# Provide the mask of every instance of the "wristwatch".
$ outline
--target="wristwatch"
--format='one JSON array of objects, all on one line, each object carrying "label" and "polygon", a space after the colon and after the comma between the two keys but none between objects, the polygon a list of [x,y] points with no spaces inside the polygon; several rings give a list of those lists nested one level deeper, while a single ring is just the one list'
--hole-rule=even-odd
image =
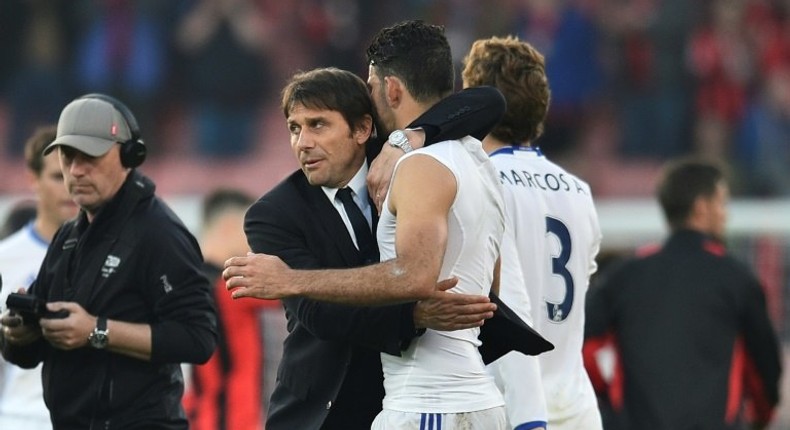
[{"label": "wristwatch", "polygon": [[408,139],[408,138],[403,130],[395,130],[389,135],[388,139],[389,145],[402,149],[406,153],[413,151],[413,149]]},{"label": "wristwatch", "polygon": [[107,346],[108,342],[109,329],[107,327],[107,319],[104,317],[98,317],[97,320],[96,326],[89,336],[88,339],[90,345],[94,348],[99,349],[103,349]]}]

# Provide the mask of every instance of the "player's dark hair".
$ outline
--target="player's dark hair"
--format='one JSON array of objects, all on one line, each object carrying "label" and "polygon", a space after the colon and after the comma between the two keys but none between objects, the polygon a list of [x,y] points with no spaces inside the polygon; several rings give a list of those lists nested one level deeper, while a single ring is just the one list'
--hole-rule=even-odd
[{"label": "player's dark hair", "polygon": [[299,104],[312,109],[330,110],[339,112],[352,130],[356,130],[362,123],[366,116],[372,117],[375,125],[376,117],[369,91],[365,82],[352,72],[330,67],[311,70],[312,71],[298,73],[291,78],[283,90],[281,106],[286,119],[295,105]]},{"label": "player's dark hair", "polygon": [[712,162],[693,158],[684,158],[667,163],[665,167],[657,188],[658,199],[667,221],[673,230],[683,227],[690,216],[695,200],[699,197],[711,197],[716,193],[718,184],[725,179],[724,169]]},{"label": "player's dark hair", "polygon": [[414,99],[424,103],[444,98],[454,91],[454,70],[450,47],[442,26],[430,25],[418,20],[402,22],[381,30],[375,35],[366,52],[368,63],[373,66],[383,84],[385,76],[396,76],[402,81]]},{"label": "player's dark hair", "polygon": [[57,125],[38,126],[25,144],[25,160],[27,168],[38,176],[42,173],[44,165],[44,159],[43,150],[56,139]]}]

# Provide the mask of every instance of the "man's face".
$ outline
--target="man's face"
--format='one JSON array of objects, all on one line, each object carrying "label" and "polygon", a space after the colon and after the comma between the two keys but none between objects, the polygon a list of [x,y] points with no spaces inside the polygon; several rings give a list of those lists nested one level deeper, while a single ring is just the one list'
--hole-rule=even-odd
[{"label": "man's face", "polygon": [[708,233],[717,238],[723,239],[725,234],[728,212],[727,207],[729,200],[729,187],[721,180],[716,187],[716,192],[710,197],[706,199],[707,217]]},{"label": "man's face", "polygon": [[105,155],[93,157],[67,146],[59,146],[58,150],[61,168],[65,179],[66,187],[74,202],[89,213],[93,214],[116,194],[122,185],[128,173],[127,169],[121,165],[119,147],[116,143]]},{"label": "man's face", "polygon": [[397,128],[394,113],[387,102],[386,93],[386,84],[380,78],[375,66],[369,65],[369,75],[367,80],[367,84],[370,91],[373,102],[378,115],[380,124],[384,129],[380,135],[387,135]]},{"label": "man's face", "polygon": [[68,220],[76,216],[78,210],[77,206],[71,198],[64,183],[64,177],[60,167],[57,153],[53,151],[43,158],[43,167],[39,175],[34,178],[33,183],[33,187],[39,202],[37,207],[39,212],[37,216],[42,217],[48,222],[54,225],[59,225]]},{"label": "man's face", "polygon": [[359,169],[364,161],[365,155],[365,144],[370,134],[370,130],[352,130],[340,112],[331,110],[321,110],[308,108],[300,104],[295,104],[291,110],[287,119],[291,145],[303,171],[311,185],[338,188],[346,185]]}]

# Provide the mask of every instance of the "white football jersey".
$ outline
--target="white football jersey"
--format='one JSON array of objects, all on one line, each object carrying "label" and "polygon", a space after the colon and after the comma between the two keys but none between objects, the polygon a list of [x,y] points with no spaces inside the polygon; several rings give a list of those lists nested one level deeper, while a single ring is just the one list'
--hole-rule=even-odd
[{"label": "white football jersey", "polygon": [[[41,363],[35,369],[23,369],[6,362],[0,356],[0,425],[0,429],[20,428],[35,430],[52,428],[48,410],[44,403],[41,376]],[[2,290],[0,294],[0,302],[4,310],[7,297],[11,292],[17,292],[19,288],[28,288],[35,279],[48,247],[48,243],[36,233],[31,222],[23,228],[0,242],[0,275],[2,275]]]},{"label": "white football jersey", "polygon": [[[511,354],[494,363],[499,381],[523,380],[524,375],[534,375],[538,362],[540,377],[528,376],[542,383],[549,429],[574,428],[596,429],[601,427],[599,414],[595,413],[592,422],[574,422],[573,426],[562,426],[563,422],[583,414],[589,417],[589,408],[597,408],[595,395],[583,364],[582,353],[585,301],[590,276],[598,269],[595,260],[601,241],[601,232],[589,185],[545,158],[537,148],[515,146],[502,148],[490,154],[503,186],[506,211],[506,230],[502,248],[501,298],[555,346],[554,350],[539,355],[531,365],[529,359]],[[512,386],[504,388],[511,425],[540,420],[538,409],[544,401],[534,390],[521,390],[524,394],[514,394]],[[530,387],[535,384],[520,382]]]},{"label": "white football jersey", "polygon": [[[471,412],[504,406],[504,401],[492,378],[488,373],[477,348],[481,344],[478,338],[479,327],[465,330],[445,331],[427,330],[422,336],[415,338],[399,358],[385,353],[381,355],[384,376],[385,396],[382,407],[386,410],[425,413],[452,413]],[[448,214],[448,240],[438,280],[458,276],[459,282],[451,291],[468,294],[487,295],[491,288],[494,266],[500,252],[499,248],[505,226],[502,193],[493,166],[477,140],[466,136],[463,140],[441,142],[405,155],[399,162],[419,154],[427,154],[444,164],[455,176],[458,191]],[[388,209],[390,199],[387,195],[377,230],[381,261],[396,257],[395,242],[396,218]]]}]

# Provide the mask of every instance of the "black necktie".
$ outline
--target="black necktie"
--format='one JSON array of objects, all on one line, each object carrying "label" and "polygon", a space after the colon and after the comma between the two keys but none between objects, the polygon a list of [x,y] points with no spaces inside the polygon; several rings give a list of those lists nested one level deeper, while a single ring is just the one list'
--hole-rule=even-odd
[{"label": "black necktie", "polygon": [[359,206],[354,202],[351,189],[347,187],[338,190],[337,196],[343,204],[355,234],[360,253],[366,264],[377,262],[379,258],[378,254],[378,250],[372,235],[371,229]]}]

